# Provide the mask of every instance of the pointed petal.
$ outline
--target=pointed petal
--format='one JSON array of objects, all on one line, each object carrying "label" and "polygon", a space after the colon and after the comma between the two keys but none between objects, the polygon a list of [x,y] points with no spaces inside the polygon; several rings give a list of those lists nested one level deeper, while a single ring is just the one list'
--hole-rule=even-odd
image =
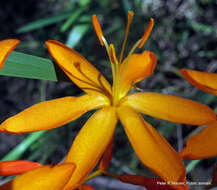
[{"label": "pointed petal", "polygon": [[[118,110],[118,114],[122,124],[123,124],[126,133],[137,155],[144,165],[146,166],[156,174],[163,180],[166,181],[181,182],[185,183],[185,168],[179,156],[176,152],[170,145],[151,125],[144,121],[142,117],[134,110],[128,107],[124,107],[120,106]],[[184,188],[179,188],[182,189]]]},{"label": "pointed petal", "polygon": [[1,49],[0,54],[0,68],[1,70],[3,66],[5,61],[8,56],[16,47],[20,42],[19,40],[13,39],[7,39],[9,40],[4,40],[0,41],[0,51]]},{"label": "pointed petal", "polygon": [[113,137],[112,139],[105,151],[101,160],[99,164],[99,165],[98,169],[101,170],[107,170],[109,168],[113,153],[113,145],[114,147],[113,142]]},{"label": "pointed petal", "polygon": [[21,160],[18,160],[14,161],[1,161],[0,164],[0,176],[11,176],[21,174],[34,169],[43,166],[40,163],[36,162],[27,161]]},{"label": "pointed petal", "polygon": [[155,54],[151,52],[147,51],[142,52],[144,53],[138,54],[133,54],[130,58],[128,63],[124,69],[124,63],[126,62],[126,58],[121,65],[120,72],[125,69],[124,73],[121,87],[120,92],[122,98],[129,90],[133,84],[140,81],[149,76],[153,73],[157,62],[157,58]]},{"label": "pointed petal", "polygon": [[53,40],[46,41],[46,45],[50,53],[56,62],[61,68],[75,84],[83,90],[88,93],[96,94],[97,93],[102,93],[108,96],[112,95],[111,94],[111,86],[99,71],[83,57],[73,50],[61,43]]},{"label": "pointed petal", "polygon": [[62,164],[54,166],[43,166],[43,167],[32,170],[17,177],[13,180],[5,184],[0,187],[0,190],[59,190],[63,188],[69,179],[73,172],[75,168],[74,164],[67,163],[69,164]]},{"label": "pointed petal", "polygon": [[109,101],[105,97],[98,95],[84,95],[80,97],[65,97],[43,102],[38,104],[33,105],[32,107],[28,108],[3,122],[0,126],[0,132],[16,133],[17,134],[32,132],[34,131],[47,130],[61,126],[79,117],[86,112],[93,109],[96,109],[102,106],[108,105]]},{"label": "pointed petal", "polygon": [[216,120],[216,116],[214,112],[207,106],[203,104],[187,99],[175,96],[170,95],[166,95],[157,93],[146,92],[144,93],[135,93],[131,95],[127,96],[121,101],[120,105],[129,106],[142,113],[145,114],[162,119],[178,123],[188,124],[195,125],[201,125],[209,123]]},{"label": "pointed petal", "polygon": [[217,162],[214,167],[212,180],[211,184],[214,186],[217,186]]},{"label": "pointed petal", "polygon": [[94,188],[88,185],[83,185],[79,187],[79,190],[94,190]]},{"label": "pointed petal", "polygon": [[117,120],[116,115],[115,108],[111,107],[105,107],[95,113],[86,123],[81,130],[75,139],[65,161],[66,163],[70,162],[75,163],[77,167],[70,180],[66,187],[72,189],[76,187],[81,184],[84,179],[88,174],[95,166],[105,150],[112,138],[114,133],[115,127]]},{"label": "pointed petal", "polygon": [[181,157],[192,160],[197,159],[203,159],[212,157],[217,156],[217,148],[216,144],[217,140],[217,122],[215,122],[211,124],[204,128],[202,132],[189,138],[187,141],[187,144],[185,148],[180,152]]},{"label": "pointed petal", "polygon": [[184,77],[192,84],[198,88],[204,91],[212,94],[216,96],[217,96],[217,74],[206,72],[201,72],[193,70],[183,69],[181,71]]},{"label": "pointed petal", "polygon": [[[174,190],[175,185],[169,186],[167,182],[165,182],[156,178],[150,178],[143,176],[139,175],[135,175],[125,174],[120,176],[119,175],[119,180],[121,180],[123,182],[135,185],[138,185],[146,187],[149,190]],[[186,186],[183,186],[183,189],[186,189]]]}]

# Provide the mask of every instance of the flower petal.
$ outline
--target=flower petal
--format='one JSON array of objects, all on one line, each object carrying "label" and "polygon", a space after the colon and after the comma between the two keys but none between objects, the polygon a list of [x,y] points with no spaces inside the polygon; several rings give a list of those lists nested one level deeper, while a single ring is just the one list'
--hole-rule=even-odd
[{"label": "flower petal", "polygon": [[65,161],[66,163],[70,162],[75,163],[77,167],[65,189],[72,189],[76,187],[81,184],[84,179],[88,174],[95,166],[113,137],[115,127],[117,120],[116,115],[115,108],[111,107],[105,107],[95,113],[86,123],[81,130],[75,139]]},{"label": "flower petal", "polygon": [[[127,93],[133,84],[138,82],[149,76],[153,73],[157,62],[157,58],[155,54],[154,53],[147,51],[142,52],[144,53],[138,54],[133,54],[130,58],[128,63],[126,66],[123,77],[121,88],[120,90],[121,98]],[[124,63],[126,62],[126,58],[121,65],[120,72],[121,73],[122,72],[124,68]]]},{"label": "flower petal", "polygon": [[119,180],[123,181],[121,182],[129,183],[134,185],[138,185],[146,187],[149,190],[174,190],[175,185],[170,186],[166,184],[168,183],[156,178],[150,178],[143,176],[139,175],[135,175],[125,174],[120,176],[119,175]]},{"label": "flower petal", "polygon": [[72,164],[68,163],[69,164],[62,164],[54,166],[44,166],[30,171],[19,176],[5,184],[0,187],[0,190],[58,190],[62,189],[70,178],[75,168],[75,165],[71,163]]},{"label": "flower petal", "polygon": [[99,95],[84,95],[80,97],[65,97],[43,102],[38,104],[33,105],[32,107],[28,108],[3,122],[0,126],[0,132],[16,133],[17,134],[25,133],[42,130],[47,130],[61,126],[79,117],[86,112],[90,110],[98,108],[109,104],[109,100],[104,97]]},{"label": "flower petal", "polygon": [[36,162],[27,161],[21,160],[18,160],[14,161],[1,161],[0,164],[0,176],[9,176],[21,174],[34,169],[43,166],[40,163]]},{"label": "flower petal", "polygon": [[204,91],[212,94],[216,96],[217,96],[217,74],[206,72],[201,72],[193,70],[183,69],[181,71],[185,78],[192,84],[198,88]]},{"label": "flower petal", "polygon": [[[126,133],[137,155],[142,162],[146,166],[156,174],[163,180],[166,181],[181,182],[185,183],[185,168],[179,156],[176,152],[170,145],[151,125],[144,121],[142,117],[134,110],[128,107],[124,107],[120,106],[118,110],[118,114],[122,124],[123,124]],[[176,186],[181,188],[179,189],[185,189],[183,185],[179,186],[180,185]]]},{"label": "flower petal", "polygon": [[0,54],[0,68],[1,70],[3,66],[5,61],[8,56],[16,47],[20,42],[19,40],[13,39],[7,39],[9,40],[4,40],[0,41],[0,51],[1,49]]},{"label": "flower petal", "polygon": [[113,153],[113,145],[114,147],[113,141],[113,137],[112,139],[105,151],[101,160],[98,167],[99,170],[107,170],[109,168]]},{"label": "flower petal", "polygon": [[215,122],[211,124],[204,128],[202,132],[198,134],[193,136],[188,139],[186,147],[180,152],[181,157],[192,160],[197,159],[203,159],[212,157],[217,156],[217,148],[216,144],[217,140],[217,122]]},{"label": "flower petal", "polygon": [[111,86],[99,71],[83,57],[79,54],[73,50],[58,41],[50,40],[46,42],[46,45],[50,53],[56,62],[72,81],[83,90],[88,93],[96,94],[97,93],[101,93],[110,96],[112,92],[111,91]]},{"label": "flower petal", "polygon": [[79,187],[79,190],[94,190],[94,188],[88,185],[83,185]]},{"label": "flower petal", "polygon": [[166,95],[157,93],[146,92],[144,93],[135,93],[126,97],[122,99],[120,105],[129,106],[133,108],[138,111],[151,116],[170,121],[178,123],[188,124],[195,125],[201,125],[209,123],[216,120],[216,116],[214,112],[207,106],[203,104],[187,99],[175,96],[170,95]]},{"label": "flower petal", "polygon": [[212,183],[213,187],[217,186],[217,162],[214,167],[212,180],[211,185]]}]

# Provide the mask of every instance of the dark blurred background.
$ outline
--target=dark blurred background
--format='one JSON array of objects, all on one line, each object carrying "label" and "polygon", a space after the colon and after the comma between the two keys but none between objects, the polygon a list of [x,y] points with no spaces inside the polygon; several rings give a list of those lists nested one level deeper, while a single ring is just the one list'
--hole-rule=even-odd
[{"label": "dark blurred background", "polygon": [[[204,103],[217,110],[217,98],[209,94],[200,91],[189,84],[180,74],[179,69],[184,68],[213,72],[217,72],[217,39],[217,0],[211,0],[124,0],[120,1],[110,0],[79,0],[46,0],[42,1],[32,0],[20,1],[9,0],[0,2],[0,40],[10,38],[18,38],[23,42],[17,47],[16,51],[51,59],[43,43],[50,39],[59,40],[80,53],[96,66],[111,82],[111,73],[105,49],[101,47],[92,27],[91,16],[97,14],[106,38],[110,43],[114,43],[119,54],[124,34],[128,10],[134,11],[135,15],[131,26],[126,50],[129,51],[130,47],[141,37],[151,17],[155,19],[155,25],[151,35],[144,48],[154,52],[158,58],[158,63],[154,74],[135,86],[145,91],[153,91],[185,97]],[[76,134],[91,114],[87,113],[79,119],[65,126],[37,135],[16,135],[0,134],[0,159],[27,159],[49,164],[55,164],[62,160],[66,154]],[[52,82],[10,77],[0,76],[0,122],[26,108],[40,101],[67,96],[79,96],[82,92],[73,84],[69,82]],[[120,174],[125,172],[141,174],[147,176],[155,176],[140,163],[132,149],[120,124],[117,128],[115,139],[115,150],[110,171]],[[162,133],[178,152],[185,145],[186,139],[197,127],[172,123],[145,116],[143,117]],[[189,170],[188,175],[188,181],[210,181],[213,167],[217,159],[211,158],[196,162],[184,161]],[[95,180],[90,181],[98,190],[144,189],[140,187],[124,185],[108,177],[99,177]],[[200,190],[203,186],[191,186],[190,189],[196,189]],[[2,182],[7,179],[1,178]]]}]

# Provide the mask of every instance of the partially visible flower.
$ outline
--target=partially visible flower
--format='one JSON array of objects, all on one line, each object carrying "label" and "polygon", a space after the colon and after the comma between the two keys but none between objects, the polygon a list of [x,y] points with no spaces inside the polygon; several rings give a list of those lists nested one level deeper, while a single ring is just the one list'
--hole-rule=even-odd
[{"label": "partially visible flower", "polygon": [[[217,148],[216,144],[217,140],[217,121],[214,121],[204,128],[202,132],[189,138],[187,142],[186,146],[180,153],[181,157],[188,159],[194,160],[195,159],[202,159],[217,156]],[[216,96],[217,96],[217,74],[206,72],[201,72],[193,70],[183,69],[181,71],[184,77],[192,84],[198,88],[204,91],[212,94]]]},{"label": "partially visible flower", "polygon": [[4,40],[0,41],[0,69],[2,69],[4,65],[4,63],[9,54],[14,50],[19,43],[21,41],[14,39],[7,39],[9,40]]},{"label": "partially visible flower", "polygon": [[40,163],[36,162],[27,161],[23,160],[18,160],[14,161],[0,161],[0,176],[7,176],[18,175],[26,172],[31,170],[43,166]]},{"label": "partially visible flower", "polygon": [[112,140],[106,149],[99,164],[98,169],[98,170],[102,170],[103,171],[108,169],[109,168],[112,157],[113,151],[113,147],[114,143],[113,145],[113,140]]},{"label": "partially visible flower", "polygon": [[75,165],[71,163],[63,163],[65,164],[61,164],[53,166],[47,165],[39,167],[35,169],[33,169],[27,172],[0,186],[0,190],[62,190],[65,186],[70,178],[72,174],[75,169]]},{"label": "partially visible flower", "polygon": [[83,185],[79,187],[79,190],[93,190],[95,189],[91,186],[87,185]]},{"label": "partially visible flower", "polygon": [[217,186],[217,162],[214,167],[212,180],[212,184],[213,186]]},{"label": "partially visible flower", "polygon": [[[139,175],[135,175],[126,174],[122,175],[116,177],[121,181],[125,183],[129,183],[130,184],[143,186],[149,190],[174,190],[174,188],[176,189],[179,185],[174,183],[174,182],[166,182],[162,180],[155,178],[150,178],[143,176]],[[171,183],[171,185],[167,185],[170,184]]]},{"label": "partially visible flower", "polygon": [[[59,42],[52,40],[46,42],[49,51],[55,61],[71,80],[88,94],[78,97],[66,97],[39,103],[8,119],[1,124],[0,131],[18,134],[42,130],[46,130],[58,127],[78,118],[83,114],[91,110],[98,109],[88,120],[77,135],[65,160],[65,163],[75,163],[76,168],[64,189],[69,190],[79,187],[84,181],[90,171],[94,168],[106,149],[113,139],[116,124],[119,118],[123,125],[126,133],[135,151],[142,163],[150,169],[164,181],[185,182],[185,168],[179,156],[169,143],[148,123],[143,118],[138,112],[156,117],[173,122],[196,125],[200,125],[208,123],[216,119],[216,115],[208,106],[186,99],[174,96],[148,92],[127,95],[131,87],[136,83],[149,76],[153,73],[157,60],[156,55],[149,51],[145,51],[139,54],[134,54],[135,49],[143,46],[151,31],[154,23],[152,18],[141,39],[136,42],[124,60],[123,58],[125,45],[133,13],[129,11],[126,33],[121,51],[120,58],[117,60],[115,49],[113,44],[108,44],[103,34],[95,14],[92,18],[93,24],[100,41],[106,48],[111,65],[113,78],[113,86],[110,85],[100,72],[83,57],[73,50]],[[110,160],[110,154],[100,167],[107,168]],[[187,186],[177,186],[177,189],[187,189]]]}]

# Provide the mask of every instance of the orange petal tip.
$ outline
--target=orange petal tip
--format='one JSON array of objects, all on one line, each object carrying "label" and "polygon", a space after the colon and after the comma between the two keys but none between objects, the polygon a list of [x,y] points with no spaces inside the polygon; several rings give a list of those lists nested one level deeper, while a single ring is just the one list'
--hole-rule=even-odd
[{"label": "orange petal tip", "polygon": [[16,47],[20,42],[20,40],[14,39],[6,39],[8,40],[4,40],[0,41],[0,50],[1,48],[0,55],[0,69],[2,69],[4,65],[4,63],[8,56]]},{"label": "orange petal tip", "polygon": [[1,161],[0,164],[0,176],[7,176],[18,175],[29,171],[42,166],[41,164],[37,162],[26,161],[20,160],[16,160],[18,161]]}]

